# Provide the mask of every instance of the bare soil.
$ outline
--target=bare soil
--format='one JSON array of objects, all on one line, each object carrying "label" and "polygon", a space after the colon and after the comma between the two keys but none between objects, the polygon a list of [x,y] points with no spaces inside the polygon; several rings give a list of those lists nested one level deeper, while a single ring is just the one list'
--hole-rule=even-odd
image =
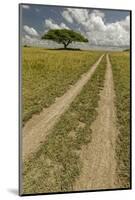
[{"label": "bare soil", "polygon": [[98,60],[90,69],[87,73],[83,74],[81,78],[62,96],[56,99],[56,102],[49,107],[50,108],[43,109],[43,111],[39,114],[33,115],[33,116],[25,125],[22,131],[22,154],[23,160],[30,156],[32,152],[33,153],[36,152],[41,144],[41,143],[45,141],[46,137],[52,129],[61,116],[69,107],[72,102],[75,98],[81,91],[83,87],[88,81],[91,77],[92,76],[103,57],[103,54]]},{"label": "bare soil", "polygon": [[92,141],[88,145],[84,146],[80,152],[80,158],[83,164],[82,171],[79,178],[77,179],[75,184],[74,185],[73,189],[78,191],[81,190],[89,190],[106,189],[117,188],[116,183],[116,164],[115,153],[116,139],[118,134],[118,130],[116,128],[116,113],[114,103],[114,99],[115,95],[114,90],[113,78],[111,66],[108,54],[106,57],[107,61],[107,65],[105,77],[104,87],[100,94],[100,98],[99,105],[97,111],[98,111],[98,115],[96,119],[93,123],[91,127],[92,129]]}]

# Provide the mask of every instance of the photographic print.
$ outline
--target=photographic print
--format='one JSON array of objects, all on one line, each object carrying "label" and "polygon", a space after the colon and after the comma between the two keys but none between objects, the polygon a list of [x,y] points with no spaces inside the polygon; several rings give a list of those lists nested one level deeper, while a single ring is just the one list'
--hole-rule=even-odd
[{"label": "photographic print", "polygon": [[19,151],[20,167],[19,173],[20,179],[20,195],[31,195],[42,194],[108,190],[127,189],[131,189],[131,11],[127,10],[121,10],[93,8],[83,8],[63,6],[55,6],[32,4],[19,4],[19,26],[20,31],[19,35],[20,67],[20,130],[19,137],[20,153]]}]

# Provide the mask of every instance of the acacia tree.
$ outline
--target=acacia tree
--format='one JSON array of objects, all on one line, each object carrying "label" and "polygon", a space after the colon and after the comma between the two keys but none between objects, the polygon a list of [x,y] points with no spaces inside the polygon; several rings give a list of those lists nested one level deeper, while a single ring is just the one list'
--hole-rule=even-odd
[{"label": "acacia tree", "polygon": [[88,39],[84,38],[84,36],[83,36],[79,33],[72,30],[66,29],[50,29],[47,33],[42,36],[41,39],[52,40],[56,42],[64,45],[64,48],[67,48],[68,45],[73,42],[88,42]]}]

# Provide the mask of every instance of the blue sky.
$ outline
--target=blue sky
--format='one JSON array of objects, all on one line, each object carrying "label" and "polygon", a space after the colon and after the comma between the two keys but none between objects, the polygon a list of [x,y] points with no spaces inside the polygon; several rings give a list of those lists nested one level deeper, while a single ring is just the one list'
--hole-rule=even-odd
[{"label": "blue sky", "polygon": [[[95,9],[69,8],[65,7],[60,7],[40,5],[30,5],[24,4],[26,5],[21,5],[22,11],[22,38],[25,43],[34,43],[34,42],[38,43],[42,35],[48,31],[49,29],[62,28],[72,29],[79,32],[89,39],[89,45],[121,46],[128,46],[130,38],[130,15],[129,11],[126,11]],[[40,45],[42,42],[40,40]]]}]

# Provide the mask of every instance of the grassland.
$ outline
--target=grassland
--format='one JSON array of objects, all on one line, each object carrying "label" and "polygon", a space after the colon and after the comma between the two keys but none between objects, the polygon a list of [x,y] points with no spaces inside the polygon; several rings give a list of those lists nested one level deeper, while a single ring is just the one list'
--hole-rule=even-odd
[{"label": "grassland", "polygon": [[130,56],[128,52],[123,52],[125,53],[113,53],[111,54],[111,58],[113,73],[114,82],[115,86],[116,98],[115,102],[117,113],[117,124],[119,132],[119,134],[117,140],[116,154],[117,158],[117,167],[118,181],[118,185],[122,188],[126,188],[130,187],[130,136],[130,60],[129,56]]},{"label": "grassland", "polygon": [[37,48],[26,48],[24,47],[22,51],[22,60],[23,64],[22,71],[22,82],[23,90],[22,88],[23,106],[23,123],[25,123],[34,113],[39,112],[45,107],[47,107],[55,102],[56,97],[62,96],[70,87],[73,84],[78,80],[83,73],[87,71],[90,67],[98,58],[101,54],[101,52],[79,51],[63,51],[49,50]]},{"label": "grassland", "polygon": [[[46,142],[42,144],[40,150],[30,159],[24,162],[23,181],[23,194],[31,193],[56,192],[71,191],[73,188],[73,184],[76,179],[79,175],[82,168],[82,164],[79,155],[81,148],[91,142],[92,132],[90,125],[95,119],[97,115],[97,111],[96,110],[100,96],[98,95],[103,87],[105,75],[106,61],[104,57],[91,79],[84,87],[82,91],[76,98],[66,113],[61,117],[59,122],[55,126],[51,133],[48,136]],[[86,59],[86,54],[82,58]],[[89,59],[90,54],[87,54],[87,55]],[[87,67],[85,66],[84,72]]]}]

